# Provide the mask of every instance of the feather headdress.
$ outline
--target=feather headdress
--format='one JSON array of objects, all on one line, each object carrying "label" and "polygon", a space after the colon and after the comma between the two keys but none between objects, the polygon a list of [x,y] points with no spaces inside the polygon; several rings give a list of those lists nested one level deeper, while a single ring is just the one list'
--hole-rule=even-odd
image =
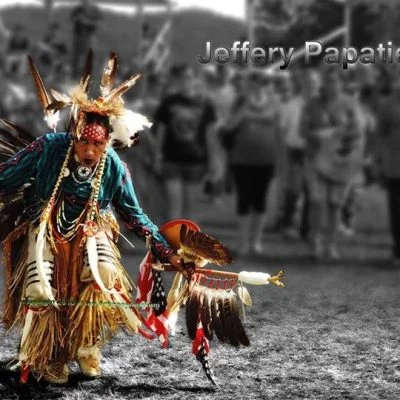
[{"label": "feather headdress", "polygon": [[89,91],[92,73],[92,63],[93,55],[90,49],[85,65],[84,72],[78,85],[71,89],[69,93],[65,94],[53,89],[48,93],[38,71],[31,58],[29,57],[29,65],[35,84],[40,102],[45,114],[45,119],[49,127],[55,130],[59,119],[58,115],[60,111],[66,108],[70,108],[70,119],[69,128],[73,135],[79,137],[84,127],[86,113],[95,113],[109,118],[112,130],[110,134],[111,144],[118,148],[129,147],[137,142],[137,132],[152,125],[145,116],[126,109],[122,97],[129,89],[133,87],[141,75],[139,74],[134,75],[114,88],[118,65],[118,58],[116,53],[112,52],[102,76],[100,84],[100,96],[96,98],[89,98]]}]

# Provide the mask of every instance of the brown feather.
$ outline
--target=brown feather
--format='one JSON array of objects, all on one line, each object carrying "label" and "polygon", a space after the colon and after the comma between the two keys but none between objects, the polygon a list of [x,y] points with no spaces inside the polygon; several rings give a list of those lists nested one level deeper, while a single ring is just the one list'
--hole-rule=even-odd
[{"label": "brown feather", "polygon": [[210,301],[208,293],[208,291],[205,287],[202,291],[203,296],[202,297],[201,321],[202,323],[204,334],[208,340],[212,340],[213,339],[212,318],[210,305]]},{"label": "brown feather", "polygon": [[3,241],[8,235],[11,231],[15,229],[15,223],[18,217],[22,215],[23,210],[24,206],[24,202],[22,197],[16,198],[16,200],[6,205],[1,209],[0,218],[0,240]]},{"label": "brown feather", "polygon": [[0,122],[11,132],[2,131],[5,135],[9,134],[6,140],[10,139],[10,143],[11,141],[15,146],[16,144],[12,141],[13,139],[12,138],[16,139],[21,145],[25,147],[35,140],[35,138],[26,130],[20,126],[12,122],[5,119],[0,119]]},{"label": "brown feather", "polygon": [[[5,153],[10,156],[14,156],[13,155],[20,150],[13,145],[0,137],[0,147],[3,153]],[[1,132],[0,135],[1,137]]]},{"label": "brown feather", "polygon": [[47,92],[41,77],[31,57],[28,54],[28,62],[31,73],[33,78],[37,93],[40,104],[43,110],[46,110],[51,101],[50,97]]},{"label": "brown feather", "polygon": [[26,146],[25,141],[21,141],[16,137],[11,134],[7,129],[0,128],[0,136],[2,140],[7,143],[18,151],[22,149]]},{"label": "brown feather", "polygon": [[200,307],[200,301],[198,289],[194,289],[190,295],[186,304],[186,321],[188,332],[189,337],[194,340],[196,336],[197,325]]},{"label": "brown feather", "polygon": [[235,332],[240,343],[245,346],[249,346],[250,342],[243,326],[239,313],[239,307],[238,302],[236,297],[232,292],[231,297],[231,302],[230,304],[231,306],[232,324],[235,328]]},{"label": "brown feather", "polygon": [[92,73],[93,61],[93,53],[92,49],[89,49],[86,59],[82,76],[80,81],[80,85],[82,89],[85,93],[88,93],[89,89],[89,87],[90,77]]},{"label": "brown feather", "polygon": [[203,232],[200,231],[196,232],[186,227],[186,225],[182,225],[180,232],[181,249],[186,253],[191,253],[195,256],[206,260],[209,262],[220,266],[230,264],[232,261],[232,257],[229,250],[217,240]]},{"label": "brown feather", "polygon": [[56,90],[52,89],[50,90],[53,97],[56,101],[64,102],[65,103],[72,104],[72,99],[67,95],[59,92]]},{"label": "brown feather", "polygon": [[17,189],[13,192],[12,193],[0,194],[0,205],[3,206],[7,205],[20,200],[23,199],[24,195],[24,191],[25,187],[29,186],[29,184],[26,184],[26,186],[23,186]]},{"label": "brown feather", "polygon": [[223,330],[221,318],[221,309],[223,305],[222,297],[221,296],[219,292],[215,291],[215,295],[212,298],[211,303],[212,321],[212,325],[214,329],[215,333],[217,337],[221,342],[225,342],[226,340]]},{"label": "brown feather", "polygon": [[118,68],[118,58],[116,53],[115,52],[111,52],[106,69],[104,70],[100,86],[101,94],[104,96],[110,93],[114,84]]},{"label": "brown feather", "polygon": [[120,97],[133,86],[136,82],[141,76],[141,74],[137,74],[132,76],[127,80],[122,83],[117,87],[110,92],[109,94],[104,97],[104,102],[107,102]]},{"label": "brown feather", "polygon": [[69,106],[71,104],[60,101],[56,101],[58,100],[54,101],[47,106],[46,110],[50,111],[54,111],[55,112],[60,110],[64,108]]},{"label": "brown feather", "polygon": [[0,163],[6,162],[11,156],[10,153],[1,150],[1,145],[0,148]]},{"label": "brown feather", "polygon": [[231,301],[234,294],[225,292],[223,302],[223,308],[222,315],[223,313],[222,323],[224,334],[233,346],[238,347],[240,344],[239,340],[237,336],[236,327],[233,322],[234,320],[232,314]]}]

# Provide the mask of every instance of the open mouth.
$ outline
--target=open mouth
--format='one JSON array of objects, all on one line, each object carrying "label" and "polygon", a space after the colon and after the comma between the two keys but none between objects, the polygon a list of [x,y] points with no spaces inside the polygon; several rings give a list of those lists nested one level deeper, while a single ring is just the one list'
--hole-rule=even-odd
[{"label": "open mouth", "polygon": [[83,162],[84,164],[88,166],[92,166],[94,164],[94,160],[93,159],[85,158],[84,157]]}]

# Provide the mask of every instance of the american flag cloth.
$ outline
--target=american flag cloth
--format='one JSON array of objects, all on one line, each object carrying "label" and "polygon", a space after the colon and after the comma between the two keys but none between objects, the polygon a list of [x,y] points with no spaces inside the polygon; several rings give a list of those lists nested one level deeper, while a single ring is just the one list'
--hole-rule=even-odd
[{"label": "american flag cloth", "polygon": [[200,362],[207,377],[213,384],[216,384],[215,377],[210,365],[209,361],[208,356],[210,350],[209,347],[209,343],[208,339],[204,336],[204,330],[201,321],[199,321],[197,327],[195,339],[192,342],[192,352]]},{"label": "american flag cloth", "polygon": [[144,305],[143,309],[149,311],[146,318],[147,324],[157,336],[161,343],[163,348],[168,347],[168,334],[169,330],[168,317],[168,312],[166,309],[166,295],[160,271],[153,271],[152,266],[153,261],[151,252],[149,251],[141,263],[139,269],[139,274],[138,278],[136,302],[140,304],[143,303]]},{"label": "american flag cloth", "polygon": [[204,332],[201,321],[199,321],[197,326],[196,335],[195,339],[192,342],[192,353],[197,356],[199,353],[202,347],[204,346],[205,353],[208,354],[209,352],[209,343],[207,338],[205,337]]},{"label": "american flag cloth", "polygon": [[168,315],[168,311],[166,310],[160,315],[156,316],[153,310],[149,312],[147,320],[150,326],[159,339],[163,348],[168,348],[168,338],[169,328]]},{"label": "american flag cloth", "polygon": [[147,309],[151,299],[152,291],[154,283],[152,267],[153,261],[152,254],[149,250],[148,252],[142,261],[139,267],[139,272],[138,276],[136,301],[138,304],[145,303],[147,307],[145,308]]}]

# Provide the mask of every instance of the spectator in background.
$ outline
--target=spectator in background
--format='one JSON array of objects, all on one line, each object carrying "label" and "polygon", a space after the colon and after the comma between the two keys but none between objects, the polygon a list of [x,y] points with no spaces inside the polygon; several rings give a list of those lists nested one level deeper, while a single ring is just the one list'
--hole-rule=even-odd
[{"label": "spectator in background", "polygon": [[58,69],[60,64],[65,64],[67,61],[68,52],[68,48],[65,40],[63,34],[60,24],[56,22],[54,22],[49,25],[47,33],[44,36],[43,40],[47,45],[52,58],[53,58],[55,64],[55,68]]},{"label": "spectator in background", "polygon": [[350,183],[344,205],[341,211],[339,227],[339,230],[344,236],[349,237],[355,234],[355,221],[356,213],[359,208],[360,200],[364,186],[369,183],[370,178],[368,174],[372,164],[372,143],[376,142],[375,137],[377,123],[375,114],[368,104],[362,99],[362,83],[357,74],[351,74],[345,85],[345,91],[350,97],[354,99],[356,106],[356,110],[360,124],[361,141],[360,144],[362,152],[363,166],[354,176]]},{"label": "spectator in background", "polygon": [[400,265],[400,156],[400,137],[399,133],[400,119],[400,77],[397,77],[392,86],[393,93],[382,102],[378,115],[378,121],[379,146],[380,154],[378,154],[378,161],[381,169],[381,173],[385,181],[388,197],[388,201],[389,215],[393,245],[392,253],[393,261],[396,265]]},{"label": "spectator in background", "polygon": [[186,65],[172,67],[169,79],[170,86],[155,115],[157,152],[154,162],[156,171],[164,180],[168,203],[169,219],[184,218],[194,218],[194,212],[192,201],[192,195],[196,188],[203,180],[211,164],[211,159],[214,155],[215,149],[213,145],[215,140],[212,128],[216,118],[216,111],[205,95],[194,92],[193,87],[193,72]]},{"label": "spectator in background", "polygon": [[307,174],[311,205],[310,214],[311,236],[315,258],[319,259],[326,255],[332,259],[338,259],[340,256],[336,247],[336,240],[339,212],[343,205],[348,187],[354,176],[362,168],[363,150],[363,140],[360,125],[360,120],[355,100],[343,93],[342,81],[337,69],[331,68],[326,68],[323,75],[323,83],[320,95],[312,99],[305,105],[302,122],[302,133],[308,142],[309,162]]},{"label": "spectator in background", "polygon": [[95,44],[96,34],[100,20],[102,19],[102,15],[97,5],[94,4],[93,0],[83,0],[82,4],[73,9],[70,17],[73,25],[73,37],[72,60],[72,73],[74,78],[79,78],[87,52],[90,48],[95,49]]},{"label": "spectator in background", "polygon": [[[159,176],[155,173],[153,162],[156,157],[156,145],[154,133],[151,129],[147,129],[140,134],[140,142],[138,146],[121,153],[121,157],[126,161],[130,170],[136,175],[135,188],[143,206],[154,218],[154,221],[159,224],[165,223],[167,219],[166,211],[163,206],[163,189]],[[134,109],[148,117],[150,121],[154,121],[154,117],[160,103],[161,93],[164,84],[160,75],[152,74],[147,74],[146,90],[142,99],[131,103],[130,108]]]},{"label": "spectator in background", "polygon": [[26,71],[26,56],[29,52],[30,44],[28,36],[25,29],[22,25],[17,24],[13,26],[13,27],[10,33],[9,39],[7,47],[7,71],[12,71],[12,74],[21,77]]},{"label": "spectator in background", "polygon": [[0,50],[1,62],[4,67],[4,62],[3,57],[5,56],[7,49],[9,38],[11,34],[9,30],[6,27],[3,22],[3,20],[0,16]]},{"label": "spectator in background", "polygon": [[[27,71],[23,72],[20,69],[17,64],[13,63],[9,65],[10,68],[6,71],[5,90],[2,95],[4,105],[7,110],[8,118],[15,123],[27,129],[31,126],[33,115],[33,104],[36,99],[35,95],[33,85],[27,85]],[[24,55],[23,61],[26,65],[26,55]]]},{"label": "spectator in background", "polygon": [[205,66],[201,72],[201,88],[204,92],[204,96],[206,96],[213,105],[216,111],[216,123],[213,132],[213,139],[214,155],[213,160],[214,164],[212,170],[214,174],[206,176],[204,190],[209,197],[209,201],[215,204],[221,204],[220,196],[223,194],[225,188],[227,167],[227,160],[226,153],[222,145],[221,134],[223,130],[224,122],[228,116],[232,105],[235,100],[235,92],[232,86],[228,84],[227,79],[226,72],[219,72],[212,66]]},{"label": "spectator in background", "polygon": [[[284,101],[281,107],[282,125],[282,129],[285,139],[286,154],[285,161],[285,177],[284,200],[283,214],[281,224],[282,231],[285,237],[292,239],[296,239],[300,235],[305,239],[308,233],[308,198],[306,189],[305,179],[306,145],[304,137],[300,133],[300,127],[304,104],[319,94],[320,84],[319,76],[315,70],[304,70],[302,74],[302,80],[300,83],[300,93],[295,93],[294,76],[288,76],[282,83],[281,89],[282,93],[281,97]],[[301,211],[304,217],[300,219],[300,227],[296,222],[296,214],[302,195],[303,197],[303,206]]]},{"label": "spectator in background", "polygon": [[257,71],[252,71],[247,74],[245,85],[247,92],[240,95],[232,109],[231,116],[226,122],[227,132],[231,135],[229,147],[229,161],[236,188],[237,198],[238,227],[237,234],[237,250],[239,255],[245,255],[252,251],[258,254],[263,252],[262,236],[265,223],[266,197],[268,187],[274,175],[277,163],[282,160],[283,152],[283,144],[280,132],[279,109],[278,104],[271,102],[262,87],[262,74]]}]

